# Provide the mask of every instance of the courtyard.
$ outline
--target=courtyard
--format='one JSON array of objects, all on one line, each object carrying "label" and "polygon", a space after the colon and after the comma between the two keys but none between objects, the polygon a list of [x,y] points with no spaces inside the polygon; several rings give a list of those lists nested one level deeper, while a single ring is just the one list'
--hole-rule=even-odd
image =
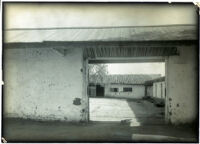
[{"label": "courtyard", "polygon": [[137,126],[151,124],[164,124],[164,107],[157,107],[151,102],[147,100],[139,99],[133,99],[113,98],[90,98],[89,102],[90,104],[89,108],[90,110],[90,120],[93,121],[116,121],[124,123],[122,122],[130,121],[132,126]]}]

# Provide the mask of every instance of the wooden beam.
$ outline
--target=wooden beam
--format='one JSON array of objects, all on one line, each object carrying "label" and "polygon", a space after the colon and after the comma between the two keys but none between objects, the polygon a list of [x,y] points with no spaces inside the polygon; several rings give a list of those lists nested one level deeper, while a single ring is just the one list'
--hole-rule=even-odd
[{"label": "wooden beam", "polygon": [[114,57],[116,58],[110,57],[105,57],[89,58],[88,60],[89,64],[102,63],[136,63],[151,62],[149,63],[156,62],[165,62],[165,57],[161,56],[157,56],[159,57]]},{"label": "wooden beam", "polygon": [[91,42],[83,41],[69,41],[65,42],[57,41],[48,41],[40,42],[28,43],[24,42],[16,43],[3,43],[3,48],[46,48],[63,47],[77,47],[86,48],[103,46],[104,47],[109,47],[113,46],[120,47],[151,47],[149,46],[158,47],[176,46],[187,45],[198,45],[198,41],[196,40],[182,40],[180,41],[89,41]]}]

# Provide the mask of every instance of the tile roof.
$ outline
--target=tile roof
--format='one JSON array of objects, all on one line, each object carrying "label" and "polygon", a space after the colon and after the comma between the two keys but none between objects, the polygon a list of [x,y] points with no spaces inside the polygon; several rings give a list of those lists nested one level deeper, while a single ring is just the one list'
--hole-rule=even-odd
[{"label": "tile roof", "polygon": [[30,29],[10,29],[4,30],[4,43],[16,43],[23,42],[28,43],[35,42],[54,41],[59,42],[63,42],[90,41],[159,41],[182,40],[197,40],[197,26],[191,25],[169,25],[167,26],[139,26],[133,27],[129,26],[113,27],[88,27],[78,28],[74,27],[70,28],[52,28]]},{"label": "tile roof", "polygon": [[161,75],[159,74],[127,74],[125,75],[106,75],[103,77],[93,75],[89,76],[89,82],[92,83],[107,83],[124,84],[145,84],[145,82],[151,80],[161,77]]}]

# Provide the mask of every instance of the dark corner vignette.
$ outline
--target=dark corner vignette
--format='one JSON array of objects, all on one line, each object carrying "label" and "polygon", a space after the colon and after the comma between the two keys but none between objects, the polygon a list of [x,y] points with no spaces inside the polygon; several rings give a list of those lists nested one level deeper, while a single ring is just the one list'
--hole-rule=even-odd
[{"label": "dark corner vignette", "polygon": [[[197,142],[199,133],[197,127],[199,114],[197,109],[199,99],[197,94],[199,90],[198,76],[199,68],[199,51],[197,47],[199,38],[199,17],[192,18],[198,11],[187,3],[170,3],[173,7],[169,8],[167,3],[73,3],[56,3],[34,2],[29,3],[25,2],[3,2],[2,25],[2,67],[3,71],[2,100],[2,142],[103,142]],[[154,7],[156,14],[148,11]],[[14,18],[5,17],[14,14],[13,8],[15,12]],[[179,20],[169,17],[185,17]],[[185,12],[190,13],[190,16],[181,14]],[[8,3],[9,6],[5,14],[5,8]],[[159,21],[157,13],[163,19]],[[19,18],[23,16],[23,21]]]}]

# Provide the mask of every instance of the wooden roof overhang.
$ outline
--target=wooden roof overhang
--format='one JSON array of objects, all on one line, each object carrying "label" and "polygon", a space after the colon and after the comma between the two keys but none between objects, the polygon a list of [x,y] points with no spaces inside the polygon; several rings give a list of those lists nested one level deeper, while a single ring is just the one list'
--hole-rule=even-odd
[{"label": "wooden roof overhang", "polygon": [[[82,42],[83,41],[75,42],[61,42],[49,41],[39,42],[21,43],[23,42],[17,43],[8,43],[4,44],[4,48],[52,48],[58,51],[64,55],[68,48],[84,48],[84,58],[94,59],[97,58],[110,58],[119,57],[117,58],[126,57],[150,57],[165,56],[178,55],[179,53],[177,47],[198,44],[198,41],[194,40],[181,40],[177,41],[173,40],[175,41],[110,41]],[[96,62],[98,61],[97,59]]]}]

